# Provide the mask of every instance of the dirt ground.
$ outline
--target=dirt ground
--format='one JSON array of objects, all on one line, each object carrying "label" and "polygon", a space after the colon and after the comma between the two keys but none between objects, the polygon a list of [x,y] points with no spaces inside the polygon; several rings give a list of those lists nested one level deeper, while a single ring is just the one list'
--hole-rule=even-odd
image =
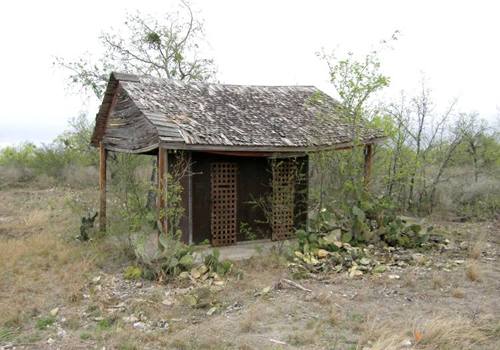
[{"label": "dirt ground", "polygon": [[[410,258],[381,273],[350,277],[345,273],[330,273],[298,280],[293,278],[284,258],[276,252],[256,253],[255,257],[235,264],[229,276],[219,283],[198,282],[179,280],[166,284],[143,280],[125,280],[123,270],[133,263],[126,241],[119,235],[97,238],[87,244],[76,241],[80,219],[71,210],[72,203],[83,198],[94,198],[96,190],[40,189],[18,189],[0,191],[0,349],[365,349],[500,349],[500,224],[495,222],[471,223],[434,222],[436,229],[450,240],[447,246],[422,254],[412,251],[404,252]],[[193,306],[187,296],[193,296],[204,301]],[[298,284],[294,287],[287,279]]]}]

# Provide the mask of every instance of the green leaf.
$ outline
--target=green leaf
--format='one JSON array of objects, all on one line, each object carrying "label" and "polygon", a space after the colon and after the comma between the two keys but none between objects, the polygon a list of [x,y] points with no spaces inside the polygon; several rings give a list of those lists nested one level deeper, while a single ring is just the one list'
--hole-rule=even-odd
[{"label": "green leaf", "polygon": [[185,268],[188,269],[193,265],[194,261],[194,260],[191,254],[187,254],[183,256],[182,257],[179,261],[179,264]]}]

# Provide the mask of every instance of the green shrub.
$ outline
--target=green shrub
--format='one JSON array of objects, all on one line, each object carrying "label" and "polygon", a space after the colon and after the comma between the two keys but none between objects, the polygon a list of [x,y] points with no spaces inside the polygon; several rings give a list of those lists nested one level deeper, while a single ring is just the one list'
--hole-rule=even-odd
[{"label": "green shrub", "polygon": [[135,266],[129,266],[125,269],[124,274],[124,278],[128,280],[136,280],[140,279],[142,275],[142,271],[139,267]]},{"label": "green shrub", "polygon": [[231,261],[228,260],[220,261],[220,252],[218,249],[214,248],[211,253],[205,257],[205,264],[211,272],[216,272],[219,276],[223,276],[230,272],[233,265]]}]

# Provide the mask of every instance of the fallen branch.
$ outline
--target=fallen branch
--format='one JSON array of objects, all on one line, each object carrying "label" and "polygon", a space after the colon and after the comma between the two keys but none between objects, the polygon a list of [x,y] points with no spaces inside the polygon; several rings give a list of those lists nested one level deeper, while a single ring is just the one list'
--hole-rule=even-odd
[{"label": "fallen branch", "polygon": [[312,292],[312,290],[307,288],[291,280],[285,279],[281,279],[281,282],[283,282],[293,287],[306,292]]},{"label": "fallen branch", "polygon": [[270,338],[269,337],[269,341],[274,343],[277,344],[283,345],[287,345],[287,343],[282,341]]}]

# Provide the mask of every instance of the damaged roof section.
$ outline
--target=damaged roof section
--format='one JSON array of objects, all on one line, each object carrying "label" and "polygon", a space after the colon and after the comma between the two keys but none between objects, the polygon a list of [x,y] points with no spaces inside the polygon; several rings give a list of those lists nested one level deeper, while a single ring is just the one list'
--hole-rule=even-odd
[{"label": "damaged roof section", "polygon": [[[129,107],[120,109],[120,116],[125,124],[128,109],[136,117],[137,109],[156,131],[157,137],[151,136],[150,142],[132,147],[136,150],[157,147],[159,143],[172,148],[200,149],[209,148],[215,149],[260,150],[309,150],[344,146],[352,143],[353,131],[349,124],[338,116],[338,104],[334,99],[312,86],[250,86],[228,85],[194,82],[187,83],[144,76],[136,76],[127,74],[113,73],[96,121],[96,127],[92,140],[95,146],[99,141],[114,142],[105,138],[113,116],[113,96],[120,94],[118,100],[128,99]],[[363,143],[371,143],[383,137],[380,131],[361,127],[357,135]],[[134,143],[131,131],[129,143]]]}]

